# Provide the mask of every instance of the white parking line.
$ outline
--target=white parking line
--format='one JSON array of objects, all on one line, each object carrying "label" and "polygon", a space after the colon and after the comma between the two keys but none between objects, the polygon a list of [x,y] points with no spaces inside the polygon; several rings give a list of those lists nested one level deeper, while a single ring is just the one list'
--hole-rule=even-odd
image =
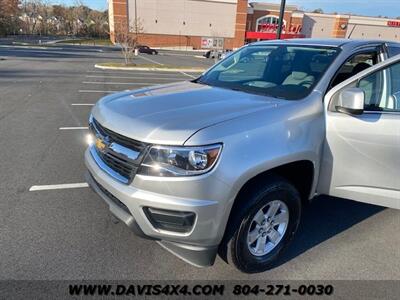
[{"label": "white parking line", "polygon": [[190,58],[190,57],[201,58],[206,58],[203,56],[201,56],[193,54],[186,54],[170,53],[161,53],[158,55],[165,56],[180,56]]},{"label": "white parking line", "polygon": [[121,92],[119,91],[111,91],[95,90],[79,90],[79,93],[112,93]]},{"label": "white parking line", "polygon": [[60,127],[59,130],[86,130],[89,128],[87,127]]},{"label": "white parking line", "polygon": [[197,78],[197,77],[186,73],[182,71],[179,72],[182,73],[182,74],[192,78]]},{"label": "white parking line", "polygon": [[85,183],[79,183],[63,184],[45,185],[37,185],[30,187],[29,191],[39,191],[52,190],[67,189],[86,188],[88,187],[88,184],[84,182]]},{"label": "white parking line", "polygon": [[101,81],[95,82],[85,82],[87,81],[81,83],[86,84],[96,84],[113,85],[133,85],[148,86],[153,84],[146,83],[142,83],[134,82],[136,83],[119,82],[99,82]]},{"label": "white parking line", "polygon": [[148,75],[153,76],[151,75],[164,76],[169,76],[173,75],[178,76],[182,74],[178,71],[174,72],[170,71],[169,72],[163,71],[143,71],[121,70],[117,71],[111,70],[105,70],[103,71],[87,71],[87,73],[97,74],[110,75],[114,75],[118,74],[129,75],[129,74],[136,75]]},{"label": "white parking line", "polygon": [[71,106],[93,106],[96,104],[90,103],[75,103],[71,104]]},{"label": "white parking line", "polygon": [[139,55],[139,57],[150,62],[154,63],[158,65],[162,66],[165,65],[161,63],[149,58],[142,56],[144,55]]},{"label": "white parking line", "polygon": [[[156,80],[169,80],[174,79],[179,80],[186,79],[186,77],[185,76],[177,77],[147,77],[139,76],[141,77],[135,76],[109,76],[91,75],[86,75],[87,78],[95,78],[114,79],[137,79]],[[189,76],[191,75],[186,75]]]}]

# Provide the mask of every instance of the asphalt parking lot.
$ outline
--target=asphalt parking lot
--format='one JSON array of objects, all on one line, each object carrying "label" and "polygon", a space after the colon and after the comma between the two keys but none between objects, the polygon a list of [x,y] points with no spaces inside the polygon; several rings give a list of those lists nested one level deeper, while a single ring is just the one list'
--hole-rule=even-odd
[{"label": "asphalt parking lot", "polygon": [[[85,168],[83,158],[87,120],[91,107],[99,98],[112,92],[189,79],[197,75],[177,72],[115,71],[105,71],[94,68],[94,63],[119,60],[119,52],[96,47],[86,47],[22,48],[5,46],[0,48],[0,95],[0,135],[1,139],[0,180],[0,279],[228,279],[272,279],[276,280],[293,279],[375,279],[400,280],[400,211],[339,199],[324,197],[318,198],[304,210],[303,220],[297,236],[279,264],[273,269],[262,274],[250,275],[241,274],[218,258],[213,267],[201,269],[187,264],[169,253],[153,242],[136,237],[121,223],[115,224],[111,221],[107,207],[98,196],[83,184]],[[142,56],[137,62],[149,63],[149,59],[162,64],[178,64],[186,66],[210,66],[210,61],[174,52],[156,56]],[[44,185],[52,185],[53,189],[41,190]],[[78,184],[67,189],[65,184]]]}]

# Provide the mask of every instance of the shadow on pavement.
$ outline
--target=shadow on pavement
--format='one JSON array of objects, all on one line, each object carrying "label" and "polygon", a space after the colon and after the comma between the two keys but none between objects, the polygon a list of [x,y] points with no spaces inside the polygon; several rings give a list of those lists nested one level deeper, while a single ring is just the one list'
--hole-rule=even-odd
[{"label": "shadow on pavement", "polygon": [[385,209],[384,207],[376,206],[349,200],[325,196],[321,196],[314,199],[312,203],[304,208],[301,222],[298,230],[291,244],[280,259],[273,268],[283,264],[300,255],[315,246],[327,240]]}]

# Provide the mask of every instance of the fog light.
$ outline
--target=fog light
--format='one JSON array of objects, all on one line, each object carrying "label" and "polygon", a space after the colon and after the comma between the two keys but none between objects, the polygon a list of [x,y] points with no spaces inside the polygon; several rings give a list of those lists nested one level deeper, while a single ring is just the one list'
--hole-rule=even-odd
[{"label": "fog light", "polygon": [[87,146],[88,145],[90,146],[94,144],[95,140],[94,136],[92,135],[94,134],[89,134],[91,133],[87,134],[85,139],[86,139]]},{"label": "fog light", "polygon": [[153,226],[157,229],[178,232],[183,233],[188,232],[192,229],[195,219],[195,213],[191,212],[187,212],[177,211],[168,210],[145,207],[144,211],[147,217]]}]

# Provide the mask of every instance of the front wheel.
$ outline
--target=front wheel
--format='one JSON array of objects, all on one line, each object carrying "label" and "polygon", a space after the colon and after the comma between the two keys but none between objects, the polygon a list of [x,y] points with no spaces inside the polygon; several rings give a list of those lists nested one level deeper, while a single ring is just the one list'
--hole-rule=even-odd
[{"label": "front wheel", "polygon": [[262,272],[270,268],[277,259],[283,250],[287,247],[295,233],[299,224],[301,213],[301,200],[298,192],[290,183],[283,179],[273,177],[256,187],[241,195],[241,199],[237,199],[240,204],[235,207],[228,225],[232,228],[231,233],[227,232],[225,240],[221,245],[226,251],[226,259],[244,273],[253,273]]}]

